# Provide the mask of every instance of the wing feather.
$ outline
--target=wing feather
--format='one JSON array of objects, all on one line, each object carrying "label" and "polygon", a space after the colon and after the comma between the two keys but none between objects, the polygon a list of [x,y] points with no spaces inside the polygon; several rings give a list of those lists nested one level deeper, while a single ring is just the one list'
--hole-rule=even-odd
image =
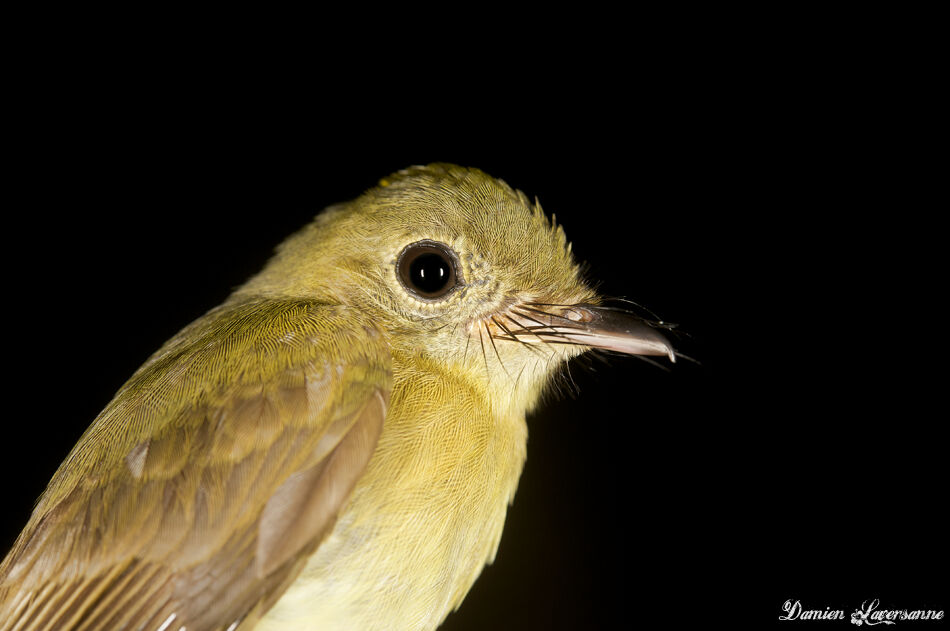
[{"label": "wing feather", "polygon": [[385,417],[391,383],[388,352],[381,339],[344,308],[293,302],[263,301],[223,307],[187,328],[144,365],[96,420],[58,471],[10,554],[0,566],[0,617],[5,629],[28,631],[71,629],[79,631],[179,629],[225,629],[249,615],[257,616],[276,600],[302,566],[302,556],[316,548],[333,524],[372,455]]}]

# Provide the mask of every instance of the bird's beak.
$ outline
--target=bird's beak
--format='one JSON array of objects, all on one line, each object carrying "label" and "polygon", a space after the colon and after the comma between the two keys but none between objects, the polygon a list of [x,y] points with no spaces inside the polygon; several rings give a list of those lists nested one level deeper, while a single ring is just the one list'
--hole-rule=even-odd
[{"label": "bird's beak", "polygon": [[627,311],[586,304],[579,304],[558,309],[559,313],[554,313],[553,305],[532,304],[511,311],[513,319],[523,328],[515,333],[522,341],[533,341],[527,332],[540,341],[551,343],[565,343],[603,349],[631,355],[643,355],[666,356],[673,363],[676,359],[674,349],[664,335],[647,321]]},{"label": "bird's beak", "polygon": [[569,313],[564,314],[583,328],[572,332],[565,332],[564,337],[582,345],[634,355],[645,355],[666,356],[672,362],[676,362],[674,349],[664,335],[646,321],[626,311],[583,304],[574,306],[570,311],[575,312],[576,316]]}]

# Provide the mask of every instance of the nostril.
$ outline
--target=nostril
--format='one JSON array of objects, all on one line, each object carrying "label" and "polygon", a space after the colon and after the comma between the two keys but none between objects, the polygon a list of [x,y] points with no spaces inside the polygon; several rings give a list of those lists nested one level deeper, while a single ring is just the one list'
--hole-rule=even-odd
[{"label": "nostril", "polygon": [[564,317],[572,321],[585,323],[590,322],[594,319],[594,313],[586,308],[575,306],[566,310]]}]

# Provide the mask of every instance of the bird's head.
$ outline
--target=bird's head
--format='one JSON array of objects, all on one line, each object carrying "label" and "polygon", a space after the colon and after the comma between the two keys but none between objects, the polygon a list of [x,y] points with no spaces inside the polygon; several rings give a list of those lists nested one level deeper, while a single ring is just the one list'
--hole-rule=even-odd
[{"label": "bird's head", "polygon": [[601,307],[602,300],[584,280],[563,230],[522,193],[478,170],[443,164],[405,169],[381,180],[379,185],[352,201],[329,208],[304,230],[285,242],[267,268],[241,291],[290,295],[354,307],[371,320],[400,352],[426,356],[473,378],[502,384],[520,383],[536,391],[561,362],[594,347],[629,354],[675,356],[670,344],[651,324],[627,312]]}]

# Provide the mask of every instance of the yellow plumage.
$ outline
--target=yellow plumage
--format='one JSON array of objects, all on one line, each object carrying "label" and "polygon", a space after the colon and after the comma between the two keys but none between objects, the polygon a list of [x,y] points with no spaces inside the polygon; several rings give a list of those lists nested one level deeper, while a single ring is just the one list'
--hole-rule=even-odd
[{"label": "yellow plumage", "polygon": [[68,629],[257,629],[263,631],[318,629],[433,629],[458,606],[485,564],[494,557],[526,455],[526,418],[558,364],[592,346],[611,348],[622,338],[640,345],[615,350],[672,355],[663,339],[638,322],[621,332],[602,325],[595,294],[582,282],[564,235],[524,195],[478,171],[446,164],[402,170],[353,202],[333,207],[283,244],[269,264],[221,305],[184,329],[146,362],[98,417],[57,472],[12,551],[0,566],[0,629]]}]

